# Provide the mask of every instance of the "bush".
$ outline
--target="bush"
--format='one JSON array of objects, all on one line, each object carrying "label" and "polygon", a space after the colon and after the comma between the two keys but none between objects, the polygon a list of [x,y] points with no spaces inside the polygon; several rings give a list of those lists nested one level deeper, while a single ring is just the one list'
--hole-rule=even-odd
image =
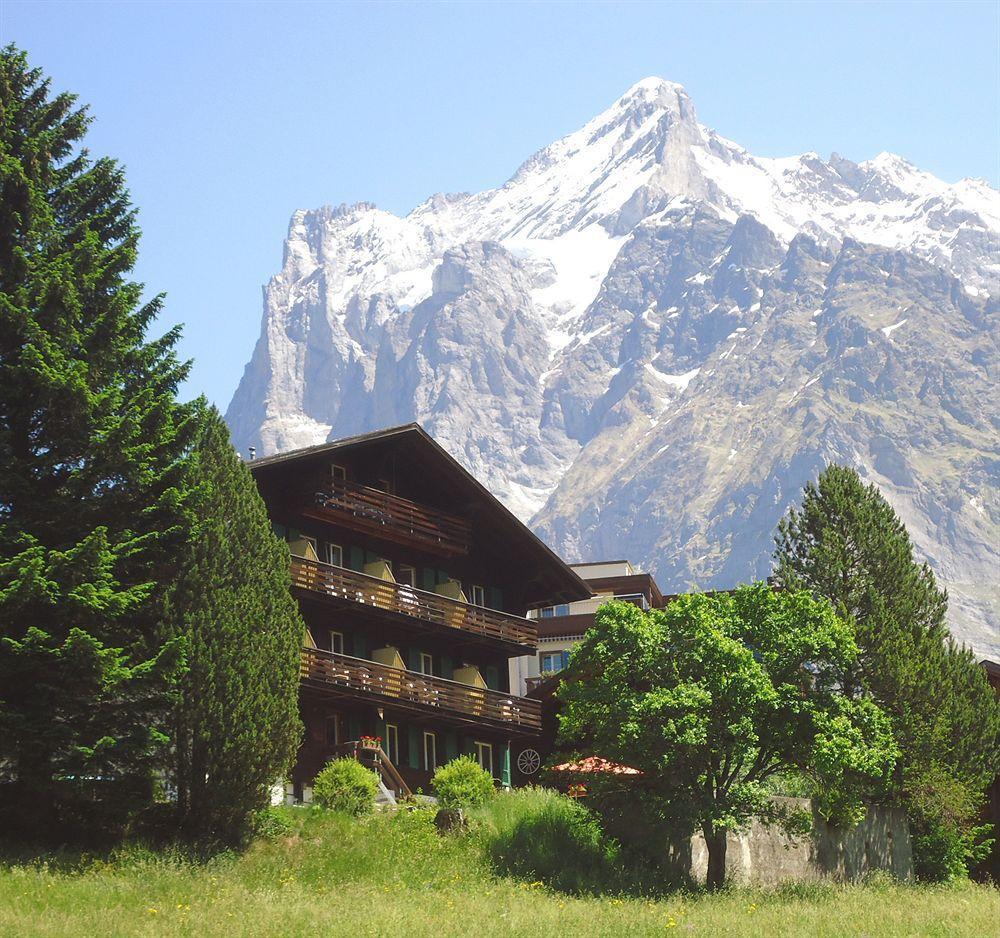
[{"label": "bush", "polygon": [[497,872],[544,883],[556,889],[575,894],[621,892],[627,880],[620,865],[620,851],[617,843],[605,836],[595,815],[581,804],[552,790],[536,788],[503,793],[474,815],[487,853]]},{"label": "bush", "polygon": [[368,815],[373,811],[378,791],[379,778],[372,770],[368,769],[352,758],[339,758],[331,761],[317,774],[313,787],[313,800],[322,807],[347,813],[354,816]]},{"label": "bush", "polygon": [[461,756],[438,768],[434,774],[431,784],[441,804],[452,808],[464,808],[478,806],[484,804],[493,797],[495,791],[493,777],[470,756]]},{"label": "bush", "polygon": [[255,813],[252,820],[252,831],[254,836],[267,840],[276,840],[282,837],[289,836],[294,830],[286,811],[275,807],[268,807]]}]

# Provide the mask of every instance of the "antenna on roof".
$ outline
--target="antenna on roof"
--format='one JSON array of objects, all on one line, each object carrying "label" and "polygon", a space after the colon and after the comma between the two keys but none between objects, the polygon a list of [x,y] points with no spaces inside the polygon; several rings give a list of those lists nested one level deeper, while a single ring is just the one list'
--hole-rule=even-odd
[{"label": "antenna on roof", "polygon": [[254,461],[256,454],[256,448],[252,445],[248,447],[249,461]]}]

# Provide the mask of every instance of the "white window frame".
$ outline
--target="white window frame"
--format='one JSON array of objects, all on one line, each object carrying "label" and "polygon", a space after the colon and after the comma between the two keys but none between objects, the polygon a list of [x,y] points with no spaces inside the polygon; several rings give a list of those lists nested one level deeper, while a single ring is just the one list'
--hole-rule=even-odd
[{"label": "white window frame", "polygon": [[470,603],[475,606],[485,607],[485,589],[482,585],[471,584],[469,589],[470,591]]},{"label": "white window frame", "polygon": [[420,673],[421,673],[427,676],[433,676],[433,657],[431,654],[424,652],[419,652],[419,659]]},{"label": "white window frame", "polygon": [[330,478],[334,481],[346,481],[347,475],[345,467],[339,464],[331,463],[330,466]]},{"label": "white window frame", "polygon": [[342,631],[330,629],[329,633],[330,637],[330,643],[331,653],[344,655],[344,635]]},{"label": "white window frame", "polygon": [[437,769],[436,743],[436,733],[429,731],[423,731],[423,745],[424,767],[426,771],[433,772]]},{"label": "white window frame", "polygon": [[406,564],[399,564],[397,582],[402,585],[406,585],[416,589],[417,583],[417,570],[414,566]]},{"label": "white window frame", "polygon": [[[481,767],[493,775],[493,747],[491,743],[480,741],[475,741],[474,746],[475,746],[476,760]],[[487,760],[484,758],[488,755],[488,764],[484,764]]]},{"label": "white window frame", "polygon": [[343,558],[343,550],[342,546],[331,542],[323,542],[323,554],[321,559],[328,564],[340,567],[344,567]]},{"label": "white window frame", "polygon": [[394,766],[399,764],[399,731],[398,724],[386,723],[385,726],[386,737],[385,742],[385,751],[390,761]]}]

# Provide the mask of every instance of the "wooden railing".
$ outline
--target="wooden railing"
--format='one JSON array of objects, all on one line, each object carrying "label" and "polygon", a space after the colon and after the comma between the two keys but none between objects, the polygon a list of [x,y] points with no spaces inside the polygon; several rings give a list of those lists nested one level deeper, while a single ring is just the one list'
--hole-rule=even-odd
[{"label": "wooden railing", "polygon": [[344,757],[348,756],[375,770],[379,773],[387,787],[400,796],[410,796],[412,792],[396,767],[382,748],[363,745],[359,739],[337,745],[333,751],[335,755]]},{"label": "wooden railing", "polygon": [[368,606],[437,625],[449,627],[469,634],[533,648],[537,647],[537,627],[527,619],[455,600],[437,594],[415,589],[407,585],[390,582],[345,568],[293,556],[291,564],[293,586],[324,594],[328,597]]},{"label": "wooden railing", "polygon": [[471,541],[471,525],[464,519],[361,484],[342,480],[332,480],[326,491],[316,493],[314,506],[305,510],[304,514],[330,521],[342,521],[354,530],[371,533],[386,540],[414,545],[446,555],[464,555],[469,552]]},{"label": "wooden railing", "polygon": [[301,656],[301,680],[314,687],[351,692],[408,708],[454,714],[480,722],[489,722],[507,727],[520,727],[537,731],[541,726],[540,702],[496,691],[469,686],[453,681],[395,668],[371,661],[311,648],[303,648]]}]

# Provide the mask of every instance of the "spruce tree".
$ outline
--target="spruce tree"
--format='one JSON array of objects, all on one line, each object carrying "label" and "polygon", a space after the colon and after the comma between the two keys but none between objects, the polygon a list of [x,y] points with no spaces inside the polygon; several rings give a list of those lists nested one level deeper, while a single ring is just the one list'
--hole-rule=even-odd
[{"label": "spruce tree", "polygon": [[897,766],[896,791],[910,813],[916,839],[918,864],[926,874],[938,876],[960,873],[979,852],[975,842],[984,830],[976,823],[982,792],[997,771],[1000,706],[973,654],[950,639],[946,623],[947,599],[928,565],[916,562],[906,527],[874,485],[865,486],[853,468],[831,465],[805,487],[801,508],[793,507],[781,522],[776,536],[775,581],[791,589],[806,588],[831,601],[842,615],[854,621],[860,653],[856,666],[846,677],[846,690],[853,695],[870,694],[890,717],[903,756]]},{"label": "spruce tree", "polygon": [[145,337],[161,306],[160,298],[142,303],[142,285],[130,280],[139,234],[120,166],[108,158],[93,159],[81,145],[90,119],[71,94],[51,94],[49,82],[13,45],[0,50],[0,803],[8,825],[39,836],[48,830],[62,837],[90,824],[109,832],[150,797],[152,771],[164,752],[174,682],[182,666],[181,642],[163,640],[163,584],[172,579],[188,527],[186,452],[193,427],[190,409],[175,404],[175,393],[187,370],[175,357],[176,329],[150,342]]},{"label": "spruce tree", "polygon": [[189,837],[208,847],[238,845],[250,833],[253,813],[267,805],[270,786],[284,779],[299,743],[298,692],[300,650],[305,627],[291,592],[288,547],[273,534],[264,505],[253,478],[232,447],[225,424],[214,408],[206,410],[195,449],[192,471],[199,484],[199,525],[187,549],[183,573],[170,596],[171,618],[185,640],[190,657],[175,729],[176,781],[181,822]]}]

